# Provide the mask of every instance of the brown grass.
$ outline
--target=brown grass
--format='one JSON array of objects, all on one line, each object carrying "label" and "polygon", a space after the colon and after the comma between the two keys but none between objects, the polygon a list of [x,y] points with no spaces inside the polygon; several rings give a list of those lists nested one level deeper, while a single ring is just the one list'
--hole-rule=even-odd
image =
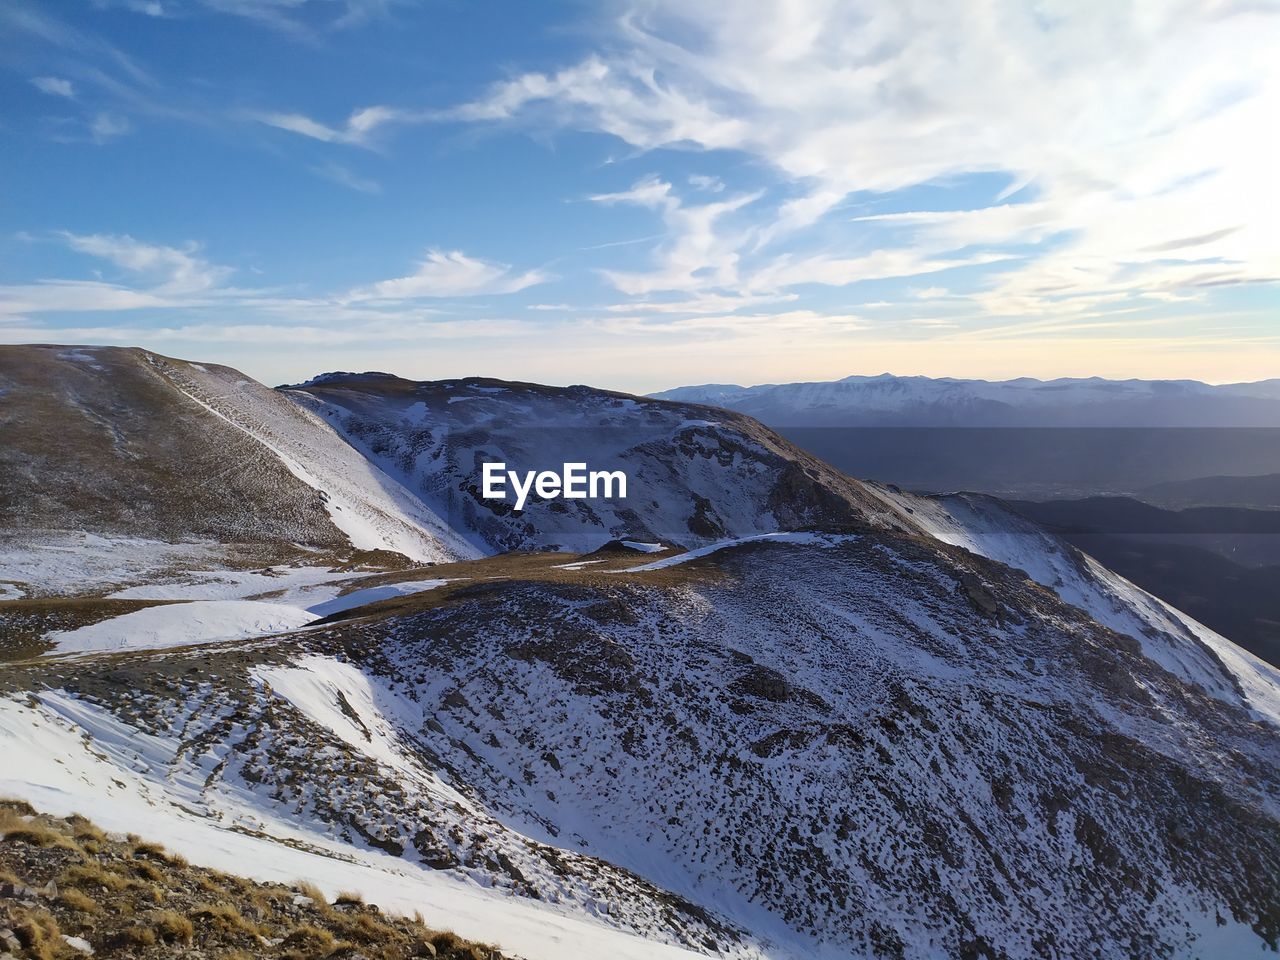
[{"label": "brown grass", "polygon": [[207,928],[226,933],[235,932],[260,933],[258,926],[246,919],[235,905],[223,902],[214,904],[200,904],[188,914],[202,929]]},{"label": "brown grass", "polygon": [[326,918],[332,914],[332,909],[326,896],[320,888],[310,881],[299,881],[295,886],[299,893],[313,901],[315,907],[320,914]]},{"label": "brown grass", "polygon": [[153,883],[163,883],[166,877],[165,873],[158,867],[154,864],[145,860],[135,862],[131,865],[134,873],[138,876]]},{"label": "brown grass", "polygon": [[90,914],[98,914],[102,912],[102,907],[92,898],[78,889],[72,888],[58,892],[58,902],[75,912]]},{"label": "brown grass", "polygon": [[332,934],[326,929],[310,924],[303,924],[296,927],[285,936],[282,946],[287,950],[286,956],[300,960],[316,960],[327,956],[337,948],[337,942]]},{"label": "brown grass", "polygon": [[72,837],[81,842],[90,840],[102,843],[107,841],[106,834],[89,820],[78,814],[73,814],[65,819],[66,824],[70,827]]},{"label": "brown grass", "polygon": [[0,836],[7,841],[23,843],[37,847],[54,847],[72,850],[77,850],[78,846],[59,829],[31,815],[23,815],[13,808],[6,806],[0,808]]},{"label": "brown grass", "polygon": [[55,918],[43,909],[20,909],[12,912],[10,926],[26,953],[34,960],[53,960],[61,955],[68,949],[62,940],[59,926]]},{"label": "brown grass", "polygon": [[116,949],[123,950],[138,950],[154,945],[157,940],[156,934],[151,927],[140,924],[135,924],[123,928],[116,932],[111,941],[111,946]]},{"label": "brown grass", "polygon": [[133,881],[105,868],[98,862],[91,861],[71,867],[58,876],[57,882],[60,887],[97,887],[112,892],[119,892],[133,885]]},{"label": "brown grass", "polygon": [[[103,956],[161,957],[198,947],[200,955],[215,960],[254,960],[263,955],[285,960],[323,960],[358,955],[374,960],[398,960],[434,950],[440,960],[487,960],[499,956],[495,951],[426,927],[420,915],[412,920],[378,911],[356,891],[342,891],[332,904],[314,883],[302,880],[293,887],[262,883],[190,865],[155,844],[105,834],[82,816],[55,819],[38,814],[20,802],[0,801],[0,821],[8,830],[52,833],[72,840],[69,853],[56,847],[0,843],[0,879],[40,888],[55,879],[60,891],[39,910],[0,904],[0,925],[12,928],[20,941],[20,960],[83,960],[62,938],[62,930],[83,936]],[[283,938],[275,948],[261,945],[277,937]],[[299,893],[309,900],[294,906]]]},{"label": "brown grass", "polygon": [[137,840],[135,841],[133,835],[130,835],[130,839],[133,843],[132,855],[136,858],[151,858],[165,863],[168,858],[165,848],[159,843]]},{"label": "brown grass", "polygon": [[366,913],[361,913],[350,916],[337,915],[331,922],[341,937],[365,944],[388,944],[402,939],[401,933],[394,927],[380,920],[376,916]]},{"label": "brown grass", "polygon": [[192,923],[188,918],[173,910],[162,910],[149,915],[143,921],[149,923],[157,938],[167,944],[190,944],[194,934],[194,928]]}]

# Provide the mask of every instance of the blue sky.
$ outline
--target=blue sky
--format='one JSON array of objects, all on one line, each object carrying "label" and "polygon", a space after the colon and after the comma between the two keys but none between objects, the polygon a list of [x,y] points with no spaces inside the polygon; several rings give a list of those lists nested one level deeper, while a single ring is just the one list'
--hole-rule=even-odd
[{"label": "blue sky", "polygon": [[272,383],[333,369],[383,369],[422,379],[477,374],[648,391],[685,383],[790,381],[882,372],[983,377],[1089,375],[1245,380],[1280,374],[1280,170],[1278,8],[1250,2],[932,2],[556,3],[383,0],[10,0],[0,12],[0,174],[0,342],[134,343],[173,355],[231,364]]}]

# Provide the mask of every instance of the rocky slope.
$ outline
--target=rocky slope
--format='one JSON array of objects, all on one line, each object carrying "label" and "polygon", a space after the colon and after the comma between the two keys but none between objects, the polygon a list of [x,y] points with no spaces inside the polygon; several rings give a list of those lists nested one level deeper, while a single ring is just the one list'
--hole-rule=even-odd
[{"label": "rocky slope", "polygon": [[[13,691],[45,686],[29,704],[0,700],[0,733],[29,768],[0,789],[56,796],[68,776],[118,817],[138,802],[180,839],[193,818],[315,851],[344,851],[367,864],[388,859],[603,922],[610,929],[702,953],[767,957],[1135,955],[1258,956],[1280,933],[1273,873],[1280,865],[1280,708],[1258,690],[1276,675],[1220,658],[1196,636],[1161,635],[1158,647],[1102,624],[1013,568],[906,533],[800,535],[728,546],[684,563],[612,555],[571,571],[554,558],[505,576],[499,559],[474,566],[472,579],[270,642],[11,666],[5,680]],[[18,745],[66,741],[74,754],[84,737],[90,752],[57,771]],[[539,947],[496,931],[500,946],[530,955],[551,955]],[[355,887],[369,866],[351,867]]]},{"label": "rocky slope", "polygon": [[[551,547],[587,552],[619,537],[688,545],[809,525],[889,522],[883,506],[853,482],[746,416],[581,387],[558,388],[478,379],[418,383],[383,374],[330,374],[283,392],[326,420],[378,466],[447,518],[455,529],[468,531],[484,552]],[[629,483],[626,500],[567,501],[532,498],[519,515],[506,503],[481,498],[480,464],[502,461],[514,470],[559,470],[564,462],[586,462],[589,469],[624,470]]]},{"label": "rocky slope", "polygon": [[[463,559],[396,571],[333,562],[331,547],[311,562],[215,571],[155,562],[124,590],[104,572],[97,600],[0,600],[0,625],[23,624],[32,641],[0,668],[0,789],[58,817],[88,808],[104,829],[141,831],[199,863],[278,883],[311,876],[330,895],[343,888],[520,956],[820,958],[1262,957],[1280,945],[1280,673],[986,497],[926,498],[842,477],[745,417],[589,390],[470,380],[427,385],[380,376],[336,375],[266,396],[229,373],[143,356],[168,390],[257,445],[321,478],[319,436],[336,440],[366,467],[319,483],[347,503],[400,503],[391,515]],[[516,515],[474,497],[475,462],[490,456],[526,469],[583,459],[636,476],[636,500],[561,511],[549,500]],[[141,558],[180,546],[131,540]],[[567,547],[575,552],[501,553],[510,547]],[[116,471],[115,453],[97,445],[100,470]]]}]

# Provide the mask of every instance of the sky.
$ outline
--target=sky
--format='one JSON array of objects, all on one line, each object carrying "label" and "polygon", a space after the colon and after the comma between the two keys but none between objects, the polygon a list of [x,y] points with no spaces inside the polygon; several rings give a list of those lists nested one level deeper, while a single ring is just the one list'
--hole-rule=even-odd
[{"label": "sky", "polygon": [[401,0],[4,0],[0,15],[0,341],[139,345],[170,356],[232,365],[267,383],[294,382],[325,370],[383,370],[418,379],[478,375],[649,392],[683,384],[784,382],[881,373],[982,378],[1096,376],[1244,381],[1280,376],[1280,5],[1273,0],[974,0],[744,0],[735,3]]}]

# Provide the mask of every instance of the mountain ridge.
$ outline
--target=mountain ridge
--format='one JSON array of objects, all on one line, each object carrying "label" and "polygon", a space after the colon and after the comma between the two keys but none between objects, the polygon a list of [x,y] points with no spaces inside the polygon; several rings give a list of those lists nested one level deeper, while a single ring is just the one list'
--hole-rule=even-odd
[{"label": "mountain ridge", "polygon": [[1042,380],[1026,377],[1000,381],[882,374],[874,376],[855,375],[838,380],[740,386],[719,384],[680,387],[651,394],[657,398],[705,403],[747,413],[773,426],[1268,426],[1280,424],[1280,379],[1216,385],[1190,380],[1113,380],[1097,377]]},{"label": "mountain ridge", "polygon": [[[928,960],[939,955],[1034,960],[1047,955],[1265,956],[1280,944],[1280,673],[987,496],[924,497],[844,476],[745,415],[601,391],[482,380],[419,382],[358,374],[332,374],[304,389],[270,390],[231,370],[148,354],[53,346],[51,389],[22,403],[21,433],[6,447],[5,504],[33,495],[31,476],[61,476],[66,515],[59,524],[54,496],[28,526],[17,509],[0,515],[0,744],[15,762],[0,772],[0,791],[58,816],[89,806],[105,829],[145,833],[193,860],[271,882],[310,876],[533,960],[557,960],[571,950],[639,960],[700,956],[765,960]],[[576,452],[637,477],[635,508],[600,503],[576,513],[542,500],[516,517],[474,496],[476,464],[491,457],[533,467]],[[74,493],[106,476],[142,519],[100,529]],[[264,526],[256,543],[241,543],[240,517],[309,503],[316,542],[293,542],[293,528]],[[184,518],[212,504],[202,540],[183,538]],[[418,561],[391,553],[399,536],[438,551]],[[137,458],[176,472],[169,487],[138,471]],[[224,476],[249,503],[206,499]],[[131,400],[138,382],[154,386],[143,411]],[[362,535],[377,534],[382,549],[357,549]]]}]

